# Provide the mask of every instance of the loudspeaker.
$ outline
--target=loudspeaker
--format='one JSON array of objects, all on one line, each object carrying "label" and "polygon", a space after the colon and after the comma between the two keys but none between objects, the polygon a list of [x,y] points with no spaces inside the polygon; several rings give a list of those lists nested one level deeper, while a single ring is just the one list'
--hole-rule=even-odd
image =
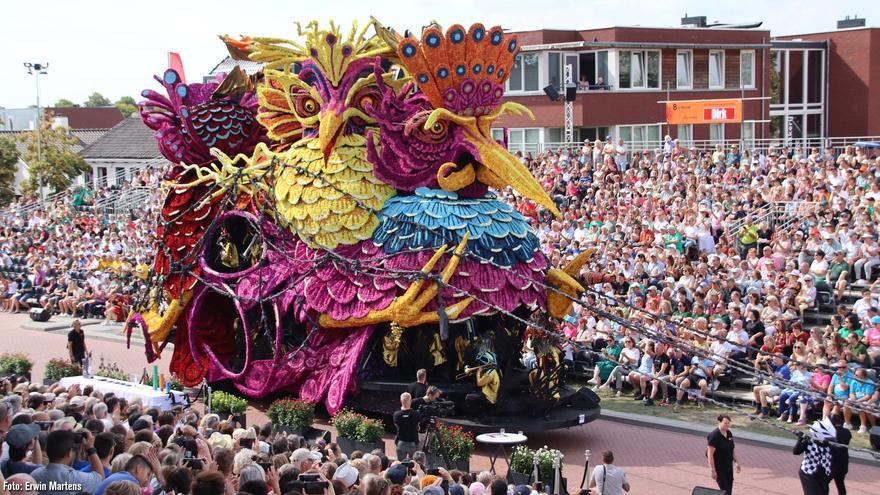
[{"label": "loudspeaker", "polygon": [[51,314],[49,311],[42,308],[33,308],[29,311],[29,315],[32,320],[38,322],[46,322],[50,320]]},{"label": "loudspeaker", "polygon": [[598,407],[601,398],[592,390],[586,387],[581,387],[576,393],[571,396],[571,405],[576,408],[583,409],[592,409]]},{"label": "loudspeaker", "polygon": [[573,84],[566,86],[565,91],[565,102],[574,102],[576,98],[577,86]]},{"label": "loudspeaker", "polygon": [[725,495],[726,491],[715,489],[704,487],[695,487],[692,492],[692,495]]},{"label": "loudspeaker", "polygon": [[552,85],[547,86],[542,89],[551,101],[558,101],[560,97],[559,93],[556,87]]},{"label": "loudspeaker", "polygon": [[880,451],[880,426],[873,426],[869,431],[869,437],[870,445],[876,450]]}]

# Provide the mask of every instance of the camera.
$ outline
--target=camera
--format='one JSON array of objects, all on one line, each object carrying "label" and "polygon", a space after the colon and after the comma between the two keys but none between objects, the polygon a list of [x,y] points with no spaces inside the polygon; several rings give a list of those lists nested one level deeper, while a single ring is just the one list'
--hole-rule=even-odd
[{"label": "camera", "polygon": [[436,401],[423,403],[419,408],[419,415],[431,417],[447,417],[455,415],[455,403],[452,401],[440,401]]},{"label": "camera", "polygon": [[312,495],[321,495],[329,486],[329,482],[320,479],[319,475],[315,473],[301,473],[296,481],[291,484],[291,489],[295,491],[299,491],[305,494]]},{"label": "camera", "polygon": [[[82,444],[88,436],[88,432],[86,431],[77,431],[79,432],[75,432],[74,441],[74,443],[78,444]],[[42,425],[41,428],[42,430]]]}]

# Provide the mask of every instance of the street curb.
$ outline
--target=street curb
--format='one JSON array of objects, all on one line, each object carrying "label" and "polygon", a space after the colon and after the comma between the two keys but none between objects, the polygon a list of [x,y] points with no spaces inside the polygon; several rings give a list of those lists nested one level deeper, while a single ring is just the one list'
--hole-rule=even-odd
[{"label": "street curb", "polygon": [[[602,408],[600,415],[600,419],[638,426],[647,426],[668,431],[704,436],[715,428],[701,423],[694,423],[659,417],[614,411]],[[792,452],[796,440],[745,431],[738,428],[735,434],[737,440],[747,444]],[[865,453],[850,451],[850,462],[876,467],[880,467],[880,461]]]}]

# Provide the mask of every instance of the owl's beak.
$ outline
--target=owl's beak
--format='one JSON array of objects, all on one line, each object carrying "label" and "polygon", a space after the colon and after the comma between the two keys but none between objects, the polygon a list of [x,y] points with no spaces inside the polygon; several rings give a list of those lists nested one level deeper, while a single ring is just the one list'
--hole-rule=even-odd
[{"label": "owl's beak", "polygon": [[337,140],[345,126],[345,120],[342,115],[337,114],[331,111],[322,116],[319,126],[319,145],[324,157],[324,162],[327,163],[331,154],[335,148]]},{"label": "owl's beak", "polygon": [[476,180],[500,191],[506,187],[510,186],[525,197],[548,209],[557,217],[562,218],[558,208],[541,185],[532,175],[526,166],[508,151],[480,129],[481,126],[473,126],[466,128],[465,134],[478,153],[478,165],[476,169]]}]

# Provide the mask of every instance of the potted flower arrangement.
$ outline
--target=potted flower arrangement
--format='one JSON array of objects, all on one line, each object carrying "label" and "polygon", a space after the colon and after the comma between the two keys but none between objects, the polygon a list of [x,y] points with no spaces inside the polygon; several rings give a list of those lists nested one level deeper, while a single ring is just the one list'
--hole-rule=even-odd
[{"label": "potted flower arrangement", "polygon": [[357,449],[355,443],[357,442],[358,428],[363,421],[367,418],[365,416],[347,409],[343,409],[332,418],[331,423],[337,430],[337,443],[345,454],[349,454]]},{"label": "potted flower arrangement", "polygon": [[17,375],[26,377],[29,382],[31,379],[31,370],[33,366],[33,362],[25,353],[5,353],[0,356],[0,374],[5,375]]},{"label": "potted flower arrangement", "polygon": [[172,374],[172,376],[170,380],[170,388],[171,390],[183,392],[185,389],[184,385],[178,379],[176,374]]},{"label": "potted flower arrangement", "polygon": [[356,439],[355,445],[356,449],[365,452],[370,452],[379,448],[383,453],[385,449],[383,439],[385,431],[384,424],[379,420],[364,418],[362,422],[357,426]]},{"label": "potted flower arrangement", "polygon": [[[558,467],[561,473],[563,465],[563,460],[564,456],[559,450],[549,448],[546,445],[536,450],[534,455],[537,459],[538,464],[539,480],[543,482],[550,494],[554,491],[555,475],[555,469],[554,467],[555,459],[559,458]],[[566,480],[560,476],[560,480],[561,486],[559,492],[566,493]]]},{"label": "potted flower arrangement", "polygon": [[245,413],[247,406],[246,400],[226,392],[220,391],[214,391],[211,395],[211,410],[220,416],[222,420],[229,419],[238,423],[242,427],[246,427],[246,420]]},{"label": "potted flower arrangement", "polygon": [[117,364],[114,363],[110,364],[105,364],[102,356],[99,370],[95,374],[96,376],[114,379],[127,382],[130,380],[129,374],[119,368]]},{"label": "potted flower arrangement", "polygon": [[[474,434],[466,431],[458,425],[451,426],[438,423],[434,430],[435,434],[429,446],[428,462],[429,466],[436,463],[443,466],[450,471],[454,469],[464,472],[470,472],[470,458],[474,448]],[[431,457],[435,457],[433,464]]]},{"label": "potted flower arrangement", "polygon": [[272,424],[275,431],[282,431],[286,433],[293,433],[304,437],[308,439],[321,433],[322,432],[311,427],[315,416],[315,408],[314,404],[298,399],[280,399],[273,402],[268,409],[267,414]]},{"label": "potted flower arrangement", "polygon": [[511,454],[510,461],[510,468],[508,472],[507,478],[509,482],[516,485],[523,484],[527,485],[530,484],[534,465],[535,451],[524,445],[519,445],[514,448]]},{"label": "potted flower arrangement", "polygon": [[80,365],[61,358],[55,358],[48,361],[45,368],[44,377],[44,384],[48,385],[53,384],[63,378],[73,376],[78,376],[82,375],[82,369]]}]

